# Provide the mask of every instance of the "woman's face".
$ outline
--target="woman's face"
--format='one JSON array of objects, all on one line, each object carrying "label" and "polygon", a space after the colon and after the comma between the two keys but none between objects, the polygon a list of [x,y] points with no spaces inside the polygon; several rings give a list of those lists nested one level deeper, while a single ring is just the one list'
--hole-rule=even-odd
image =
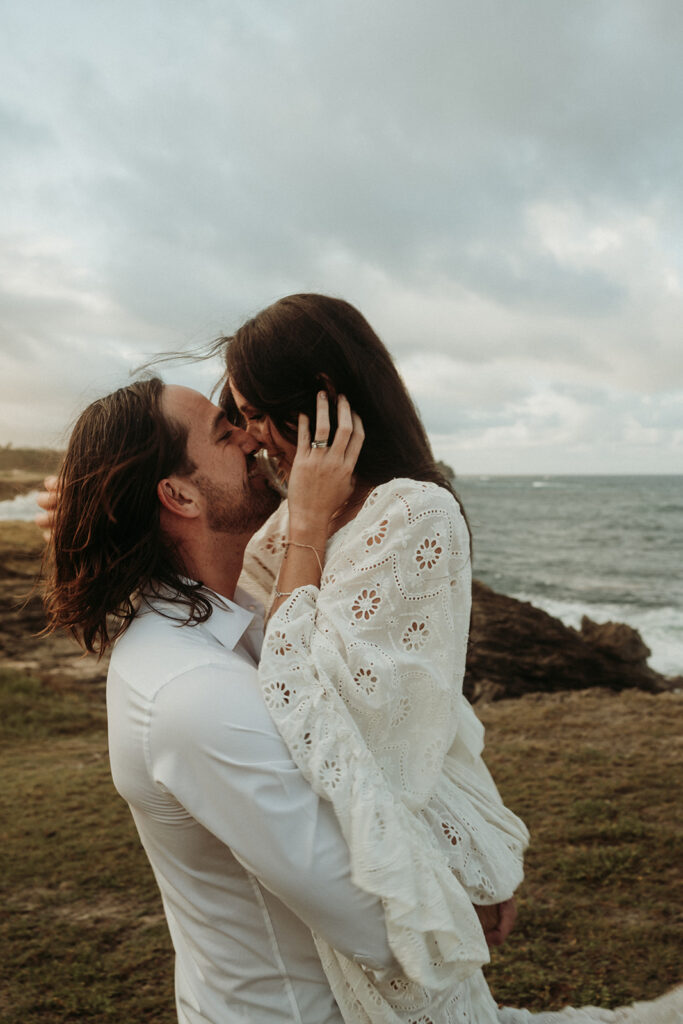
[{"label": "woman's face", "polygon": [[270,457],[277,460],[280,471],[286,476],[289,475],[296,452],[296,445],[289,441],[281,435],[270,418],[260,410],[251,405],[248,401],[237,389],[230,380],[230,389],[235,403],[245,422],[245,429],[260,445],[266,449]]}]

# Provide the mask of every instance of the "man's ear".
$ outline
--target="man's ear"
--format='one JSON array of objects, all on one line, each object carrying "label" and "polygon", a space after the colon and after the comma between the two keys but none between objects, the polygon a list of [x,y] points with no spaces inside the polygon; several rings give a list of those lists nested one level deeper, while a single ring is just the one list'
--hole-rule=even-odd
[{"label": "man's ear", "polygon": [[157,494],[162,507],[170,512],[183,518],[197,518],[200,514],[200,509],[198,501],[199,493],[196,487],[186,478],[172,476],[161,480],[157,486]]}]

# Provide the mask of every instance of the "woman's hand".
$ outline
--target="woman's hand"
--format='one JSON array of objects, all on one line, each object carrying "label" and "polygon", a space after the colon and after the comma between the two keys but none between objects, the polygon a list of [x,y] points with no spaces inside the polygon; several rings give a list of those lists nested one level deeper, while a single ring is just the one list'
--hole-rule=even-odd
[{"label": "woman's hand", "polygon": [[487,906],[473,905],[478,917],[488,945],[492,947],[500,945],[505,941],[515,922],[517,913],[515,899],[513,897],[499,904]]},{"label": "woman's hand", "polygon": [[308,543],[326,543],[331,518],[353,494],[355,483],[354,470],[365,437],[360,417],[351,411],[348,400],[340,395],[337,402],[337,428],[332,445],[327,444],[330,432],[329,401],[324,390],[317,395],[315,439],[312,444],[308,418],[300,413],[297,449],[288,484],[290,540],[308,539]]},{"label": "woman's hand", "polygon": [[330,429],[328,395],[323,391],[317,396],[315,440],[311,442],[308,418],[301,414],[299,418],[298,443],[288,484],[289,536],[274,593],[273,613],[297,588],[308,585],[320,586],[326,544],[333,515],[353,494],[355,485],[354,470],[364,439],[364,431],[359,417],[352,412],[346,397],[340,396],[337,403],[337,429],[333,443],[328,445]]},{"label": "woman's hand", "polygon": [[39,506],[44,512],[36,514],[34,521],[43,531],[43,536],[46,541],[50,541],[55,515],[55,511],[59,502],[58,479],[54,476],[50,476],[45,479],[43,483],[45,490],[38,494],[36,500]]}]

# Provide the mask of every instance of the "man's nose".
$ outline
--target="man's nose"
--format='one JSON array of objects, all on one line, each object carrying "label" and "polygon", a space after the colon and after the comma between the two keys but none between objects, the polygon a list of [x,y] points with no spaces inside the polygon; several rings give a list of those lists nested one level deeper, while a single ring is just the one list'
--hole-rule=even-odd
[{"label": "man's nose", "polygon": [[261,446],[257,439],[253,437],[250,430],[236,427],[233,430],[231,438],[240,448],[245,454],[251,454],[258,450]]}]

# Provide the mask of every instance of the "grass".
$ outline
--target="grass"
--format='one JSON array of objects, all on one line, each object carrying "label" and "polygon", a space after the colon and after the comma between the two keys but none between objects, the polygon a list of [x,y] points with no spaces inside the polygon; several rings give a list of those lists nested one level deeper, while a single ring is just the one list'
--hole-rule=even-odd
[{"label": "grass", "polygon": [[0,675],[2,769],[0,875],[5,880],[4,919],[0,929],[3,952],[0,968],[0,1019],[5,1024],[57,1023],[71,1021],[148,1021],[160,1024],[176,1021],[172,987],[172,953],[156,887],[126,806],[112,789],[107,756],[103,689],[88,689],[77,683],[44,683],[32,675]]},{"label": "grass", "polygon": [[683,836],[679,801],[683,756],[677,717],[682,699],[680,694],[654,696],[634,691],[617,694],[599,690],[536,696],[486,706],[479,711],[487,727],[487,761],[506,801],[522,815],[533,836],[527,860],[527,878],[518,896],[519,922],[508,943],[495,952],[486,976],[497,1000],[536,1009],[585,1004],[612,1006],[655,997],[681,980],[680,973]]},{"label": "grass", "polygon": [[[495,952],[486,976],[499,1002],[539,1009],[586,1003],[613,1005],[656,996],[679,981],[680,921],[674,909],[680,902],[681,829],[675,815],[682,754],[675,720],[681,696],[593,692],[521,698],[479,708],[487,727],[487,760],[506,799],[527,820],[533,835],[526,881],[520,893],[518,925],[505,946]],[[74,1021],[175,1023],[172,986],[172,953],[155,884],[125,805],[115,793],[109,778],[102,689],[71,681],[8,672],[0,675],[0,764],[2,772],[1,876],[4,880],[0,1006],[2,1024],[60,1024]]]},{"label": "grass", "polygon": [[0,473],[7,473],[13,471],[31,473],[35,475],[53,472],[59,466],[63,456],[63,452],[47,448],[16,448],[11,445],[0,446]]},{"label": "grass", "polygon": [[0,570],[4,576],[9,571],[14,574],[21,574],[31,578],[39,569],[44,543],[40,529],[33,522],[10,521],[0,522]]}]

